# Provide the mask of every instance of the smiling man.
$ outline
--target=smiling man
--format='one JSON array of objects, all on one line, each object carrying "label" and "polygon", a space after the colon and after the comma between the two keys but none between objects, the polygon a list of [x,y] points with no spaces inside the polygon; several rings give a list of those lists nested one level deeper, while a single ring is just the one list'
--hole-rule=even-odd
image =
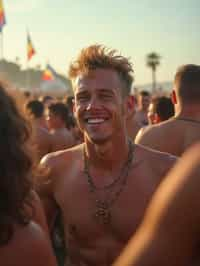
[{"label": "smiling man", "polygon": [[129,140],[126,128],[126,121],[129,114],[132,101],[130,94],[133,79],[132,75],[133,69],[128,59],[118,54],[113,50],[109,50],[100,45],[93,45],[82,50],[76,61],[70,66],[69,75],[72,80],[75,98],[74,112],[79,126],[84,136],[84,143],[70,149],[50,154],[43,158],[41,165],[48,168],[50,181],[41,187],[40,192],[45,202],[46,210],[50,224],[54,216],[56,205],[61,209],[65,231],[65,237],[68,253],[66,265],[75,266],[110,266],[134,232],[141,221],[147,204],[160,181],[176,159],[168,154],[150,150],[141,146],[135,145]]}]

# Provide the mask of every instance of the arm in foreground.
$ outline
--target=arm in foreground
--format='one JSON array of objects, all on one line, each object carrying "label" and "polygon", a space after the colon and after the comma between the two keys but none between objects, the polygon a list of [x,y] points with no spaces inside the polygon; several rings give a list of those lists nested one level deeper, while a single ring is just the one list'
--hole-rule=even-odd
[{"label": "arm in foreground", "polygon": [[187,151],[163,181],[154,196],[150,204],[142,224],[137,232],[131,240],[120,257],[114,264],[114,266],[169,266],[184,266],[189,264],[195,254],[197,245],[200,239],[200,200],[199,196],[200,178],[200,144],[199,144]]},{"label": "arm in foreground", "polygon": [[52,248],[50,243],[41,227],[34,223],[35,222],[31,222],[27,225],[23,226],[16,225],[15,227],[14,234],[11,240],[5,245],[0,247],[0,265],[8,266],[12,265],[13,266],[56,266],[56,260],[53,254]]}]

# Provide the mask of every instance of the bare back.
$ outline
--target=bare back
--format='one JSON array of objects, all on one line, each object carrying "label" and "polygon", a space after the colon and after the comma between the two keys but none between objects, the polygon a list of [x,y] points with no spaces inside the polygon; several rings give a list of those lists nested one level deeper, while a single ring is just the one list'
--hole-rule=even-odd
[{"label": "bare back", "polygon": [[146,128],[139,132],[135,139],[135,143],[150,147],[150,148],[169,153],[177,156],[181,156],[185,150],[193,144],[200,140],[200,123],[196,122],[181,120],[175,119],[177,118],[173,118],[169,120],[156,125],[150,126]]},{"label": "bare back", "polygon": [[53,151],[56,151],[66,149],[71,147],[76,144],[75,143],[75,142],[71,132],[66,128],[61,128],[63,129],[59,129],[55,130],[52,132],[51,133],[53,140]]},{"label": "bare back", "polygon": [[33,130],[33,144],[35,145],[38,157],[40,159],[45,155],[48,153],[53,151],[52,148],[52,137],[49,133],[47,129],[44,128],[39,126],[35,126]]},{"label": "bare back", "polygon": [[[174,164],[175,159],[170,155],[153,151],[139,146],[135,146],[132,164],[126,180],[121,183],[117,183],[109,192],[103,190],[92,192],[88,182],[88,178],[84,172],[83,153],[83,145],[80,145],[67,151],[63,151],[51,154],[43,159],[43,164],[51,168],[51,186],[46,193],[46,197],[55,201],[61,210],[64,221],[66,246],[67,245],[69,265],[74,266],[84,265],[91,266],[106,266],[111,265],[114,260],[119,254],[129,239],[136,230],[143,217],[147,205],[156,188],[169,169]],[[96,212],[96,201],[106,197],[110,201],[114,200],[109,209],[111,218],[109,223],[104,223],[102,219],[95,216]],[[104,182],[108,179],[102,169],[100,181],[96,180],[94,182]],[[43,198],[45,194],[43,191]]]}]

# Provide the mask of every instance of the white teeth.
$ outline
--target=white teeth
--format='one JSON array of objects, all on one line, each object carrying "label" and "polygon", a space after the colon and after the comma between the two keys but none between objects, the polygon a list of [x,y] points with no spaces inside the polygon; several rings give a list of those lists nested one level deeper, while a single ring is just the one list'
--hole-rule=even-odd
[{"label": "white teeth", "polygon": [[105,121],[104,119],[100,119],[96,118],[97,119],[88,119],[88,123],[90,124],[101,123]]}]

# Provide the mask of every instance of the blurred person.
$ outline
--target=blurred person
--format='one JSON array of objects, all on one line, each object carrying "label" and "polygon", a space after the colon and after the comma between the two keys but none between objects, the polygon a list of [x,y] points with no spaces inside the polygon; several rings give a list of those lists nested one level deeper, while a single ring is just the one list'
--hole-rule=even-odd
[{"label": "blurred person", "polygon": [[135,120],[136,101],[135,97],[132,95],[130,95],[130,99],[128,107],[129,109],[129,115],[127,116],[126,123],[126,127],[128,135],[130,138],[133,142],[137,134],[141,127],[136,119]]},{"label": "blurred person", "polygon": [[200,217],[199,213],[200,205],[199,195],[200,179],[200,144],[197,144],[187,151],[163,181],[155,194],[147,210],[144,220],[134,236],[130,241],[122,254],[113,266],[169,266],[195,266],[200,265],[200,259],[199,248],[200,236],[199,232],[200,228]]},{"label": "blurred person", "polygon": [[53,151],[55,151],[69,148],[75,145],[75,139],[74,139],[72,134],[69,129],[70,129],[69,123],[71,123],[68,108],[63,103],[59,102],[51,104],[48,108],[47,117],[47,121],[50,132],[52,134],[53,140]]},{"label": "blurred person", "polygon": [[137,103],[138,103],[138,108],[135,115],[135,119],[136,121],[139,125],[141,127],[148,125],[148,119],[147,115],[148,109],[150,103],[151,97],[150,93],[147,91],[144,90],[139,92]]},{"label": "blurred person", "polygon": [[40,159],[45,155],[53,150],[52,144],[53,142],[52,136],[48,132],[45,118],[44,113],[44,107],[43,103],[38,100],[31,100],[26,103],[25,107],[25,111],[27,114],[30,120],[33,130],[33,142],[35,146],[37,151],[38,159]]},{"label": "blurred person", "polygon": [[200,66],[196,65],[188,64],[189,65],[184,65],[179,68],[175,76],[174,83],[174,89],[172,92],[172,100],[175,107],[175,116],[168,120],[148,128],[143,134],[138,133],[135,140],[135,143],[147,146],[153,149],[160,150],[158,151],[167,152],[179,156],[190,146],[194,143],[200,140],[200,72]]},{"label": "blurred person", "polygon": [[152,127],[152,125],[160,123],[167,120],[172,117],[174,116],[174,106],[170,98],[163,96],[161,97],[155,97],[152,99],[148,109],[148,115],[147,113],[149,124],[150,125],[141,128],[137,134],[135,142],[136,141],[142,137],[145,133],[147,131]]},{"label": "blurred person", "polygon": [[14,99],[7,93],[8,87],[0,81],[0,148],[0,224],[0,264],[4,266],[43,266],[45,265],[52,266],[56,265],[55,261],[47,235],[45,231],[45,223],[40,201],[33,189],[33,163],[30,156],[33,156],[29,147],[29,130],[28,125],[16,106]]},{"label": "blurred person", "polygon": [[39,100],[44,104],[44,108],[47,109],[51,104],[56,102],[56,99],[53,97],[49,95],[43,95],[45,96],[41,96]]},{"label": "blurred person", "polygon": [[132,143],[129,139],[126,128],[126,120],[130,110],[129,106],[131,99],[129,95],[132,83],[132,66],[128,59],[120,55],[114,50],[109,50],[101,45],[92,45],[82,50],[80,54],[70,67],[69,74],[72,81],[75,97],[74,112],[79,127],[84,137],[84,143],[67,150],[52,153],[44,157],[41,162],[41,167],[49,169],[49,182],[42,185],[41,179],[40,195],[46,203],[46,210],[48,221],[52,221],[56,211],[59,207],[63,219],[65,238],[68,253],[66,265],[76,266],[80,265],[97,266],[106,266],[111,264],[119,254],[131,236],[136,230],[142,219],[147,204],[163,176],[175,162],[175,158],[167,154],[150,150]]},{"label": "blurred person", "polygon": [[156,106],[158,99],[158,97],[153,97],[151,100],[150,104],[149,105],[147,114],[148,120],[148,125],[150,125],[155,124],[156,116],[156,112],[155,108],[156,110]]},{"label": "blurred person", "polygon": [[155,123],[159,123],[163,121],[165,121],[174,116],[175,112],[174,107],[174,105],[171,99],[171,98],[164,96],[160,97],[159,97],[155,107],[155,112],[156,114],[155,119]]}]

